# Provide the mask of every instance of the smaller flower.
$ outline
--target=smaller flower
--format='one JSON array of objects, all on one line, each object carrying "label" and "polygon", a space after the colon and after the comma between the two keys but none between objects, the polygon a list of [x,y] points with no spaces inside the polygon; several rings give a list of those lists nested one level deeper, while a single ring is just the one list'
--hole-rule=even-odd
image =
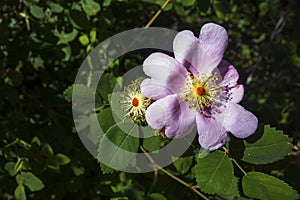
[{"label": "smaller flower", "polygon": [[126,87],[124,87],[124,92],[125,93],[121,94],[122,100],[120,101],[122,110],[126,113],[124,117],[130,117],[135,124],[143,126],[147,126],[148,125],[145,118],[145,114],[146,110],[151,103],[152,102],[151,98],[147,98],[141,94],[140,86],[141,80],[137,79],[137,80],[131,82],[131,84]]}]

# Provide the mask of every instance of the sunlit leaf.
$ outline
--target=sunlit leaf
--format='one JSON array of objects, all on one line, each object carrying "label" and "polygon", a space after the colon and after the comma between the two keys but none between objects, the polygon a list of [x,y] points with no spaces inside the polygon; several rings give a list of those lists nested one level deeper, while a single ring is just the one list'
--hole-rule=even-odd
[{"label": "sunlit leaf", "polygon": [[197,163],[195,168],[196,178],[198,185],[201,189],[203,192],[211,194],[222,193],[229,189],[230,185],[229,183],[231,183],[234,176],[233,175],[233,167],[232,163],[230,159],[225,152],[219,151],[215,151],[210,153],[206,156],[207,157],[197,159]]},{"label": "sunlit leaf", "polygon": [[[126,167],[127,166],[134,166],[136,161],[135,162],[135,157],[133,154],[127,155],[126,152],[134,153],[138,151],[139,143],[139,138],[131,136],[133,134],[132,132],[138,131],[137,126],[138,125],[126,124],[132,128],[128,133],[123,132],[117,124],[108,129],[108,130],[100,141],[98,152],[98,156],[97,156],[99,161],[103,160],[103,159],[107,161],[109,165],[116,166]],[[105,165],[101,163],[101,168],[104,173],[109,173],[113,171],[109,168]],[[118,125],[127,125],[122,123]]]},{"label": "sunlit leaf", "polygon": [[4,169],[9,172],[10,176],[15,176],[18,171],[17,171],[15,167],[15,163],[13,162],[8,162],[4,165]]},{"label": "sunlit leaf", "polygon": [[14,196],[16,200],[24,200],[28,199],[26,197],[25,189],[23,185],[19,184],[16,188],[14,192]]},{"label": "sunlit leaf", "polygon": [[274,162],[284,158],[292,149],[292,145],[291,141],[292,141],[288,136],[283,134],[283,132],[270,127],[271,126],[267,125],[264,128],[264,132],[261,138],[254,143],[250,143],[244,142],[245,146],[244,156],[243,156],[242,160],[249,163],[260,164],[265,164]]},{"label": "sunlit leaf", "polygon": [[84,34],[85,35],[80,36],[79,39],[80,43],[85,46],[88,45],[89,41],[89,40],[88,36]]},{"label": "sunlit leaf", "polygon": [[39,19],[41,19],[45,17],[45,16],[44,12],[42,8],[36,5],[32,5],[31,7],[30,5],[30,13],[35,17]]},{"label": "sunlit leaf", "polygon": [[299,197],[298,193],[287,184],[281,180],[278,179],[272,176],[259,172],[249,172],[244,176],[242,180],[242,184],[243,190],[245,194],[246,195],[253,198],[265,200],[280,200],[284,199],[295,200],[299,198]]},{"label": "sunlit leaf", "polygon": [[29,188],[29,190],[33,192],[38,191],[44,188],[45,187],[43,183],[40,179],[30,172],[23,172],[21,173],[22,181],[23,185]]},{"label": "sunlit leaf", "polygon": [[83,0],[82,3],[82,7],[86,14],[90,16],[93,16],[97,14],[100,10],[100,4],[92,0]]}]

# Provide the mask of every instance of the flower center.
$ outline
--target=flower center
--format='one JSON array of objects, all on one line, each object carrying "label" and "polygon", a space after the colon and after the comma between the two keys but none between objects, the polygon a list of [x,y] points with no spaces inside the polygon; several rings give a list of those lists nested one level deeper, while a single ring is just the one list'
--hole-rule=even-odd
[{"label": "flower center", "polygon": [[218,84],[218,79],[217,74],[210,76],[205,75],[207,74],[203,74],[197,73],[195,77],[189,73],[186,79],[185,87],[181,89],[182,93],[180,96],[187,104],[190,108],[202,114],[209,115],[214,112],[218,112],[220,106],[224,104],[227,100],[229,95],[224,87]]},{"label": "flower center", "polygon": [[132,104],[134,107],[138,107],[139,103],[139,101],[135,96],[132,100]]},{"label": "flower center", "polygon": [[203,96],[205,94],[205,90],[203,86],[202,88],[201,86],[197,88],[197,93],[199,96]]},{"label": "flower center", "polygon": [[135,123],[142,126],[146,126],[147,124],[145,117],[145,113],[148,106],[152,103],[152,99],[151,98],[149,99],[143,96],[140,89],[141,80],[138,79],[134,81],[133,80],[131,84],[124,88],[124,92],[120,94],[122,98],[120,101],[121,105],[121,107],[125,113],[126,112],[125,116],[123,117],[130,117],[134,123]]}]

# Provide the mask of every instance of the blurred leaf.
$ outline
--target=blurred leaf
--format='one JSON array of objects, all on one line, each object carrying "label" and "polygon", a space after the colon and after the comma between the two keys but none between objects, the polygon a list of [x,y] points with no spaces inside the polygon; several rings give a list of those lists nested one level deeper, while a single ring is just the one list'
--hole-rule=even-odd
[{"label": "blurred leaf", "polygon": [[280,200],[284,199],[295,200],[299,198],[299,197],[298,193],[294,190],[287,184],[281,180],[278,179],[272,176],[259,172],[249,172],[244,176],[242,180],[242,184],[243,190],[245,194],[246,195],[252,198],[260,199],[265,200]]},{"label": "blurred leaf", "polygon": [[269,10],[269,6],[268,3],[269,5],[268,1],[264,1],[260,3],[259,6],[259,11],[260,9],[259,15],[262,16],[266,15]]},{"label": "blurred leaf", "polygon": [[70,163],[71,159],[67,156],[63,154],[59,153],[55,155],[54,159],[56,160],[57,164],[61,165],[65,165],[69,163]]},{"label": "blurred leaf", "polygon": [[4,169],[9,172],[10,176],[15,176],[17,173],[18,172],[15,167],[15,163],[13,162],[8,162],[4,165]]},{"label": "blurred leaf", "polygon": [[218,150],[208,154],[206,157],[197,159],[197,163],[195,167],[196,179],[199,187],[203,192],[211,194],[222,193],[223,193],[229,189],[230,185],[230,184],[227,183],[231,183],[234,176],[233,175],[233,166],[230,159],[225,152],[219,151]]},{"label": "blurred leaf", "polygon": [[63,94],[65,99],[69,102],[73,101],[72,100],[72,97],[73,85],[70,86],[66,89],[64,90]]},{"label": "blurred leaf", "polygon": [[181,157],[174,161],[176,162],[173,163],[176,169],[176,170],[182,174],[184,174],[188,172],[191,167],[193,163],[193,156],[190,156],[186,157]]},{"label": "blurred leaf", "polygon": [[48,144],[45,144],[42,148],[41,153],[42,151],[42,155],[43,154],[46,156],[50,157],[54,155],[52,147]]},{"label": "blurred leaf", "polygon": [[96,15],[100,10],[100,4],[92,0],[83,0],[81,5],[82,5],[83,10],[84,10],[87,15],[92,16]]},{"label": "blurred leaf", "polygon": [[42,8],[36,5],[32,5],[31,7],[30,5],[30,13],[35,17],[39,19],[41,19],[45,17],[45,16],[44,12]]},{"label": "blurred leaf", "polygon": [[84,46],[88,45],[89,44],[89,40],[88,36],[84,34],[85,35],[80,36],[79,39],[80,43]]},{"label": "blurred leaf", "polygon": [[72,32],[68,33],[66,33],[63,31],[57,35],[59,39],[60,40],[56,43],[59,45],[60,44],[67,44],[75,39],[78,33],[79,32],[75,29],[73,29]]},{"label": "blurred leaf", "polygon": [[90,32],[90,39],[93,44],[96,40],[96,35],[97,33],[95,28],[93,28]]},{"label": "blurred leaf", "polygon": [[196,0],[182,0],[180,1],[183,6],[185,7],[189,7],[194,5]]},{"label": "blurred leaf", "polygon": [[31,141],[31,144],[36,143],[39,147],[41,144],[41,143],[38,137],[34,136]]},{"label": "blurred leaf", "polygon": [[103,6],[107,7],[110,6],[111,2],[111,0],[104,0],[103,5]]},{"label": "blurred leaf", "polygon": [[48,1],[47,4],[50,8],[52,12],[57,13],[61,13],[62,12],[64,8],[60,5],[57,3],[53,3],[55,2]]},{"label": "blurred leaf", "polygon": [[70,58],[72,53],[71,48],[68,44],[68,46],[66,46],[60,49],[64,52],[65,56],[65,58],[64,56],[63,61],[69,61]]},{"label": "blurred leaf", "polygon": [[150,199],[148,200],[167,200],[167,198],[161,194],[159,193],[151,193],[148,198]]},{"label": "blurred leaf", "polygon": [[45,187],[43,183],[40,179],[30,172],[21,172],[22,180],[23,185],[27,186],[30,190],[31,191],[33,192],[38,191],[44,188]]},{"label": "blurred leaf", "polygon": [[14,196],[16,200],[26,200],[26,196],[25,189],[23,185],[19,184],[16,188],[14,192]]},{"label": "blurred leaf", "polygon": [[284,135],[282,131],[279,131],[274,128],[272,128],[268,125],[264,125],[264,132],[261,138],[254,143],[248,143],[244,141],[245,148],[244,155],[242,159],[244,161],[249,163],[258,164],[265,164],[274,162],[284,158],[292,149],[293,147],[291,142],[292,140],[286,135]]}]

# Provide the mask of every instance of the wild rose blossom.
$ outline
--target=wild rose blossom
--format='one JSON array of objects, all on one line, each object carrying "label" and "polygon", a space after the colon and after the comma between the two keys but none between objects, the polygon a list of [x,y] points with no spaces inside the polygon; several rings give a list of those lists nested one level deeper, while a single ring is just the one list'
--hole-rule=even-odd
[{"label": "wild rose blossom", "polygon": [[181,137],[191,132],[196,123],[199,137],[198,140],[203,149],[216,150],[229,140],[228,132],[239,138],[245,138],[254,133],[257,127],[258,119],[251,113],[238,104],[243,99],[244,89],[242,85],[237,84],[239,74],[235,68],[222,58],[227,45],[228,38],[226,30],[217,24],[210,23],[203,26],[197,39],[192,32],[186,30],[178,33],[173,42],[173,46],[175,58],[162,53],[153,53],[143,62],[143,69],[146,75],[150,77],[144,80],[141,85],[141,91],[144,96],[155,100],[146,111],[146,120],[151,127],[160,132],[164,132],[168,138],[177,137]]}]

